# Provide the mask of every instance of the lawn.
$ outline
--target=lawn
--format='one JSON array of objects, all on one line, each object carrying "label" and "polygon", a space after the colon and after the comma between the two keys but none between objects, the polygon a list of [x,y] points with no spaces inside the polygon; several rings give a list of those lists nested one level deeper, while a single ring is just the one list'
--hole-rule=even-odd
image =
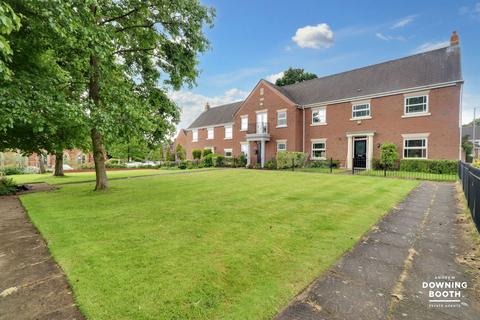
[{"label": "lawn", "polygon": [[[56,177],[51,174],[53,173],[39,174],[30,174],[12,175],[7,177],[13,178],[17,184],[34,183],[45,182],[53,185],[60,184],[91,181],[95,181],[95,172],[77,172],[71,173],[65,172],[65,176],[61,177]],[[167,173],[180,170],[175,168],[170,169],[150,169],[128,170],[123,170],[107,171],[107,176],[110,178],[123,178],[135,176],[154,175]]]},{"label": "lawn", "polygon": [[249,170],[215,170],[182,175],[166,175],[137,179],[112,181],[110,191],[94,193],[91,184],[71,184],[53,192],[28,194],[20,197],[31,219],[47,240],[52,254],[66,272],[82,312],[90,319],[270,319],[300,291],[355,244],[366,231],[418,184],[414,181],[342,175],[318,175],[309,173]]}]

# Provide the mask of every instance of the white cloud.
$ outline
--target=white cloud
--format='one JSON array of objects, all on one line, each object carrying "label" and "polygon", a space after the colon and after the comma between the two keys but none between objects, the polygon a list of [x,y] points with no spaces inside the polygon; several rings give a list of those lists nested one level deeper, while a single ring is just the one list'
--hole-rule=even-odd
[{"label": "white cloud", "polygon": [[214,96],[207,96],[189,91],[173,91],[169,92],[169,97],[182,109],[181,120],[177,127],[177,132],[182,128],[188,127],[203,110],[206,103],[208,102],[211,106],[215,106],[237,101],[245,99],[248,96],[249,92],[243,91],[236,88],[233,88],[226,91],[222,95]]},{"label": "white cloud", "polygon": [[406,41],[406,39],[404,37],[400,36],[396,36],[386,35],[382,33],[378,32],[377,34],[376,32],[376,37],[382,40],[386,41],[395,40],[402,41]]},{"label": "white cloud", "polygon": [[266,80],[272,83],[275,83],[277,79],[278,79],[284,76],[284,72],[283,71],[278,73],[272,74],[271,74],[265,77],[265,81]]},{"label": "white cloud", "polygon": [[322,23],[315,26],[306,26],[302,28],[297,29],[295,36],[292,37],[292,39],[299,47],[304,48],[311,48],[315,49],[328,48],[332,46],[334,41],[334,34],[329,25],[325,23]]},{"label": "white cloud", "polygon": [[391,26],[391,29],[395,29],[404,27],[414,21],[417,16],[418,15],[410,15],[398,21]]},{"label": "white cloud", "polygon": [[413,53],[420,53],[437,49],[449,46],[451,42],[447,41],[439,41],[437,42],[427,42],[419,46],[415,49],[414,48]]}]

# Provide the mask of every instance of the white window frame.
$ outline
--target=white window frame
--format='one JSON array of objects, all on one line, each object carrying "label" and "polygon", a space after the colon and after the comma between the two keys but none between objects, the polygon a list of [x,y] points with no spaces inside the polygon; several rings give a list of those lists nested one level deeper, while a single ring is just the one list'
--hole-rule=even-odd
[{"label": "white window frame", "polygon": [[[314,160],[326,160],[327,158],[326,149],[327,151],[326,140],[327,139],[311,139],[311,159]],[[314,155],[314,151],[324,151],[324,157],[315,157]],[[319,144],[317,143],[322,143],[324,144],[324,148],[314,148],[314,144]]]},{"label": "white window frame", "polygon": [[198,142],[198,129],[194,129],[193,131],[192,129],[192,142]]},{"label": "white window frame", "polygon": [[[321,125],[326,125],[327,123],[327,115],[326,108],[325,106],[323,107],[312,108],[311,115],[311,124],[312,126]],[[324,121],[316,122],[313,120],[315,119],[314,115],[316,112],[320,112],[320,110],[323,110],[324,114]]]},{"label": "white window frame", "polygon": [[[230,158],[233,157],[233,149],[231,148],[228,148],[224,149],[224,155],[226,158]],[[231,153],[230,154],[230,156],[227,156],[227,152]]]},{"label": "white window frame", "polygon": [[[405,159],[413,159],[417,160],[428,159],[428,141],[429,133],[424,133],[422,134],[402,134],[403,139],[402,148],[402,158]],[[406,157],[406,150],[414,150],[417,149],[425,150],[425,157]],[[425,145],[421,147],[406,147],[406,141],[410,141],[411,140],[423,140],[425,141]]]},{"label": "white window frame", "polygon": [[[248,115],[242,115],[241,118],[240,127],[240,131],[247,131],[248,129]],[[246,122],[243,121],[245,120]]]},{"label": "white window frame", "polygon": [[[287,127],[287,109],[280,109],[282,110],[277,110],[277,128],[283,128]],[[279,122],[280,120],[284,120],[285,122],[285,124],[280,124]],[[281,113],[282,114],[284,114],[284,117],[280,118]]]},{"label": "white window frame", "polygon": [[[224,138],[225,140],[229,140],[233,139],[233,126],[231,125],[225,125],[224,128],[225,132],[224,130]],[[230,135],[228,137],[227,134],[227,129],[231,130],[230,131]]]},{"label": "white window frame", "polygon": [[[287,140],[276,140],[277,146],[277,152],[287,151]],[[285,147],[284,149],[280,149],[279,146],[283,144]]]},{"label": "white window frame", "polygon": [[[371,104],[369,103],[354,103],[356,104],[352,104],[352,116],[351,120],[372,119],[371,118]],[[361,112],[364,111],[368,111],[368,114],[364,116],[355,116],[356,112]],[[368,106],[368,108],[367,109],[355,110],[356,107],[360,107],[358,106]]]},{"label": "white window frame", "polygon": [[[214,138],[214,127],[211,127],[207,128],[207,140],[213,140]],[[211,133],[211,138],[210,135],[210,131]]]},{"label": "white window frame", "polygon": [[[416,95],[404,96],[404,116],[406,117],[410,116],[423,115],[429,115],[429,95],[427,94],[420,94]],[[407,103],[408,99],[417,98],[422,98],[420,97],[425,97],[425,103],[417,104],[407,105]],[[408,108],[408,107],[413,106],[423,105],[424,104],[426,109],[424,111],[414,112],[407,112]]]}]

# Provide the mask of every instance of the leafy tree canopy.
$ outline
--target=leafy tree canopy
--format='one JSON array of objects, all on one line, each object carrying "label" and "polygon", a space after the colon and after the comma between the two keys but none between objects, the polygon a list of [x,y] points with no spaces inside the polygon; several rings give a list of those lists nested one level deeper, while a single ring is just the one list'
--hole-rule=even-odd
[{"label": "leafy tree canopy", "polygon": [[277,79],[275,84],[279,86],[284,86],[301,82],[317,78],[317,75],[313,73],[305,72],[304,69],[300,68],[294,68],[290,67],[289,69],[285,71],[283,76],[281,78]]}]

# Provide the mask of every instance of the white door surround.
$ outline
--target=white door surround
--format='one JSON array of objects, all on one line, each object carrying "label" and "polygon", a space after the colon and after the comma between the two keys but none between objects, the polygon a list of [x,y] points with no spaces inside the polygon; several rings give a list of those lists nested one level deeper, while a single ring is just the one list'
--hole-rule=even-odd
[{"label": "white door surround", "polygon": [[375,133],[374,131],[359,131],[357,132],[347,132],[346,135],[348,140],[347,147],[347,168],[352,170],[353,161],[354,145],[353,141],[355,137],[367,137],[367,150],[366,165],[366,169],[371,169],[371,162],[373,158],[373,137]]}]

